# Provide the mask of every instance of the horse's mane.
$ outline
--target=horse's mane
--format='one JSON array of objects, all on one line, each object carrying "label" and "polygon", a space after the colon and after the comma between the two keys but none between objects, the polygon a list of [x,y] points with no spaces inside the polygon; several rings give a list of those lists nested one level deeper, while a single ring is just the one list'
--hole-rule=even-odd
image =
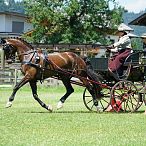
[{"label": "horse's mane", "polygon": [[25,40],[19,37],[12,37],[8,39],[15,39],[19,40],[23,43],[29,47],[34,50],[33,46]]}]

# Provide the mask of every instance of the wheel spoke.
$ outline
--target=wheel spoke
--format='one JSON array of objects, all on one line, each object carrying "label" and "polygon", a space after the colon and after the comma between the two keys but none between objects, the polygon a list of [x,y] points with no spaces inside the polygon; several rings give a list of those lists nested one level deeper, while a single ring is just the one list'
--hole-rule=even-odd
[{"label": "wheel spoke", "polygon": [[[93,102],[93,100],[92,96],[87,89],[85,89],[83,95],[83,100],[84,104],[88,110],[92,111],[96,111],[97,113],[97,108],[95,106]],[[103,111],[107,108],[109,104],[109,100],[110,94],[108,93],[110,93],[109,89],[102,89],[102,91],[101,91],[103,95],[102,99],[98,102],[98,106],[101,107]]]},{"label": "wheel spoke", "polygon": [[88,104],[94,100],[91,100],[86,103]]},{"label": "wheel spoke", "polygon": [[92,104],[91,109],[91,111],[94,107],[94,104]]},{"label": "wheel spoke", "polygon": [[[115,104],[117,108],[117,104],[119,109],[113,108],[116,112],[119,112],[121,107],[125,112],[132,112],[136,110],[138,106],[142,104],[139,104],[139,96],[137,87],[131,82],[129,81],[120,81],[116,83],[112,88],[110,98],[111,98],[110,102],[112,106],[113,103],[113,107],[114,105]],[[114,97],[115,102],[112,103],[113,99]]]}]

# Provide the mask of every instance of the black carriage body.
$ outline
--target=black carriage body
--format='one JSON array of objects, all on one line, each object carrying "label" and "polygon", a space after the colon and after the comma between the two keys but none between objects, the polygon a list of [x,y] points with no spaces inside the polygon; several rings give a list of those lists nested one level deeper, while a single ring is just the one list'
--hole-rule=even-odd
[{"label": "black carriage body", "polygon": [[131,53],[126,59],[124,65],[125,67],[129,65],[131,65],[130,74],[128,76],[127,80],[129,80],[133,82],[137,82],[141,81],[142,82],[144,80],[145,72],[146,74],[145,70],[146,60],[144,63],[144,59],[146,55],[146,53],[142,51],[136,51],[138,52]]},{"label": "black carriage body", "polygon": [[95,72],[101,76],[102,76],[103,82],[109,85],[108,83],[112,84],[110,83],[117,80],[118,79],[116,79],[112,76],[108,70],[108,67],[109,57],[101,57],[99,58],[90,58],[90,61],[93,68]]},{"label": "black carriage body", "polygon": [[[131,53],[126,59],[123,65],[123,69],[124,68],[126,72],[127,70],[127,69],[130,65],[130,70],[129,74],[128,71],[125,76],[127,77],[126,79],[132,81],[132,82],[143,81],[144,79],[144,77],[146,73],[146,54],[145,52],[137,51],[138,52]],[[90,58],[91,65],[92,65],[94,70],[101,75],[104,79],[105,80],[108,82],[120,80],[125,79],[125,78],[124,77],[119,79],[115,78],[109,73],[108,69],[108,65],[109,57],[101,57],[99,58]]]}]

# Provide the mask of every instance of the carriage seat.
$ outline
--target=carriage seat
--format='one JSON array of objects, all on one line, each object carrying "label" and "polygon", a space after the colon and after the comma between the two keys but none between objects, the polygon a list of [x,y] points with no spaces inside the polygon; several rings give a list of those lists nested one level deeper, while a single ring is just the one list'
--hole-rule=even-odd
[{"label": "carriage seat", "polygon": [[104,57],[99,57],[101,58],[90,58],[90,61],[92,66],[95,71],[103,72],[104,71],[108,71],[108,58]]},{"label": "carriage seat", "polygon": [[135,53],[130,53],[130,54],[125,60],[122,66],[123,70],[122,74],[118,73],[118,71],[115,72],[117,73],[112,72],[110,69],[109,67],[109,71],[113,77],[117,80],[120,80],[127,79],[130,73],[131,67],[131,66],[134,67],[132,66],[136,67],[139,66],[139,61],[140,53],[138,52],[133,52]]},{"label": "carriage seat", "polygon": [[134,52],[130,54],[125,60],[123,66],[127,67],[127,66],[131,65],[132,66],[139,66],[140,58],[140,54],[142,53],[138,52]]}]

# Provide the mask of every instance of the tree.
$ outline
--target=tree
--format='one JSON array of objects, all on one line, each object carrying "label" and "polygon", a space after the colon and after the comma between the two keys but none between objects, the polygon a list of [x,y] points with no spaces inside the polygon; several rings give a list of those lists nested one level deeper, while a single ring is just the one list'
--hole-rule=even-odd
[{"label": "tree", "polygon": [[[55,43],[87,43],[91,42],[92,43],[97,42],[99,41],[103,43],[105,40],[104,36],[108,27],[112,29],[122,21],[122,13],[123,9],[116,4],[114,0],[24,0],[26,12],[31,19],[30,20],[32,23],[34,27],[34,31],[32,36],[33,40],[33,41],[38,42],[43,40],[44,42]],[[111,11],[108,3],[113,3],[114,7]]]},{"label": "tree", "polygon": [[18,2],[20,1],[15,2],[15,0],[0,0],[0,11],[10,11],[10,12],[14,11],[18,11],[22,13],[24,13],[23,1]]},{"label": "tree", "polygon": [[6,5],[5,0],[0,0],[0,11],[3,11],[7,9],[7,3]]}]

